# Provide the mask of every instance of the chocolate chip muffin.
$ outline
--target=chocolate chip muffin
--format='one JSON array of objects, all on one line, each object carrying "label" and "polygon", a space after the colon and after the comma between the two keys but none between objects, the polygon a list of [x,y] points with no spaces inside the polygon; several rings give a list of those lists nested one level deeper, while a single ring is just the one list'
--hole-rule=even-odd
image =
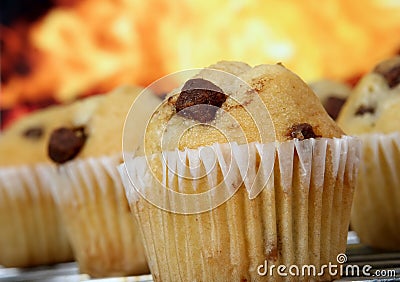
[{"label": "chocolate chip muffin", "polygon": [[[58,165],[60,187],[52,189],[63,217],[73,250],[81,272],[86,273],[93,277],[133,275],[147,273],[148,269],[138,228],[130,216],[130,211],[116,167],[122,159],[122,132],[126,114],[134,101],[143,89],[132,87],[121,87],[107,94],[101,95],[101,100],[86,99],[75,104],[72,119],[76,121],[72,125],[66,124],[56,129],[51,133],[47,147],[49,156],[54,163]],[[151,111],[153,103],[158,103],[158,98],[151,95],[141,107],[142,112]],[[138,142],[139,135],[132,134],[132,142]],[[140,126],[136,129],[140,131]]]},{"label": "chocolate chip muffin", "polygon": [[358,234],[362,242],[373,247],[392,250],[400,250],[400,229],[399,225],[400,219],[400,55],[379,63],[371,72],[365,75],[355,87],[340,114],[338,122],[347,133],[360,136],[363,142],[362,157],[359,173],[359,179],[355,195],[351,219],[353,228]]},{"label": "chocolate chip muffin", "polygon": [[33,113],[18,120],[3,132],[0,137],[0,254],[0,265],[11,267],[25,267],[69,261],[74,258],[54,200],[51,194],[51,186],[46,176],[55,174],[55,170],[47,156],[47,140],[52,130],[67,122],[71,114],[71,106],[53,106]]},{"label": "chocolate chip muffin", "polygon": [[[343,132],[328,115],[312,90],[296,75],[281,65],[262,65],[237,73],[238,66],[233,62],[222,62],[204,70],[167,95],[166,101],[153,114],[146,129],[142,155],[126,159],[120,170],[132,211],[145,235],[144,242],[150,269],[155,281],[246,281],[277,280],[281,278],[275,271],[268,272],[269,265],[314,265],[318,270],[321,265],[336,261],[336,256],[345,251],[351,204],[355,180],[359,143],[353,138],[343,136]],[[299,280],[330,280],[335,278],[326,271],[321,275],[314,274],[289,278]]]},{"label": "chocolate chip muffin", "polygon": [[343,109],[340,114],[338,121],[346,132],[353,134],[359,134],[375,132],[384,133],[388,133],[400,130],[398,119],[398,115],[393,115],[398,107],[400,99],[399,91],[400,77],[400,55],[379,64],[369,73],[363,77],[355,87]]},{"label": "chocolate chip muffin", "polygon": [[347,97],[348,97],[351,90],[351,87],[344,83],[337,81],[326,79],[321,80],[310,83],[310,86],[317,95],[325,109],[329,115],[332,119],[336,120],[342,107],[346,101]]}]

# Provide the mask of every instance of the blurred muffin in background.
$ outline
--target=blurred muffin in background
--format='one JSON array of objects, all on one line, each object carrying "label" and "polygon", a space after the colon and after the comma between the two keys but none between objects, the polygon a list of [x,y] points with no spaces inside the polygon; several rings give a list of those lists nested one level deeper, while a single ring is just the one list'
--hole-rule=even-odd
[{"label": "blurred muffin in background", "polygon": [[[139,232],[136,223],[131,217],[129,208],[117,169],[122,157],[122,133],[126,116],[133,102],[141,92],[141,88],[125,86],[103,95],[100,100],[89,98],[76,103],[71,119],[74,124],[66,123],[52,132],[48,142],[48,153],[53,162],[59,165],[58,184],[53,191],[62,215],[80,271],[94,277],[135,275],[149,272]],[[141,107],[142,112],[151,111],[159,101],[155,96],[148,96],[148,100]],[[132,137],[139,142],[139,134]],[[137,132],[141,132],[141,128],[137,128]]]},{"label": "blurred muffin in background", "polygon": [[339,115],[338,122],[347,134],[359,136],[363,142],[362,156],[357,187],[355,194],[351,220],[351,226],[356,231],[362,242],[372,247],[391,250],[400,250],[400,110],[400,55],[379,63],[370,73],[364,76],[355,87]]},{"label": "blurred muffin in background", "polygon": [[0,265],[8,267],[25,267],[69,261],[74,258],[54,200],[51,194],[51,183],[49,177],[54,179],[55,169],[47,155],[47,140],[52,130],[68,122],[70,118],[72,109],[71,105],[65,106],[53,106],[33,113],[18,120],[0,134]]},{"label": "blurred muffin in background", "polygon": [[332,119],[336,120],[342,107],[346,101],[349,95],[351,90],[350,86],[344,83],[337,81],[327,79],[323,79],[309,84],[312,89],[316,93],[325,109],[329,115]]}]

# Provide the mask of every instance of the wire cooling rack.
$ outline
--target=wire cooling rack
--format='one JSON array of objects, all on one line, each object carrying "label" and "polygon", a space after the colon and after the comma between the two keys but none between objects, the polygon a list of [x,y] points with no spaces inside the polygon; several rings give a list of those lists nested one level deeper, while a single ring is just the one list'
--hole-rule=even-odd
[{"label": "wire cooling rack", "polygon": [[[344,271],[343,276],[339,281],[400,281],[400,252],[384,252],[371,249],[361,244],[357,236],[354,232],[349,232],[348,237],[346,256],[347,261],[343,264],[344,270],[348,266],[348,272]],[[46,266],[31,268],[26,268],[22,269],[18,268],[0,268],[0,282],[22,281],[67,282],[84,281],[119,282],[149,282],[153,280],[151,275],[146,275],[130,277],[120,277],[96,279],[91,279],[88,275],[79,273],[77,265],[74,261],[70,263],[64,263],[51,266]],[[368,265],[368,273],[362,272],[362,267]],[[358,276],[355,270],[357,265],[359,270]]]}]

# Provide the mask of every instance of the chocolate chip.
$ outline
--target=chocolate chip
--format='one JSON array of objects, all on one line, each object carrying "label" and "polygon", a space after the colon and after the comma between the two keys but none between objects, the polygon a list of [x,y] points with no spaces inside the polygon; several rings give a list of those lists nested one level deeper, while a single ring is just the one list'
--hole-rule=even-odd
[{"label": "chocolate chip", "polygon": [[392,67],[389,69],[385,69],[384,67],[380,67],[380,65],[378,65],[374,70],[374,72],[381,74],[385,79],[386,80],[389,87],[389,88],[393,88],[397,86],[400,82],[400,65],[396,65]]},{"label": "chocolate chip", "polygon": [[313,130],[313,128],[310,124],[306,123],[302,123],[300,124],[296,124],[292,126],[289,130],[289,137],[294,138],[301,140],[312,138],[322,137],[317,135],[316,135]]},{"label": "chocolate chip", "polygon": [[355,113],[356,116],[361,116],[367,113],[369,113],[374,114],[375,112],[375,108],[367,106],[362,105],[360,106],[359,107]]},{"label": "chocolate chip", "polygon": [[214,120],[217,111],[226,100],[227,96],[223,92],[223,90],[208,80],[201,79],[197,79],[191,79],[185,83],[179,96],[175,104],[175,108],[177,113],[187,118],[193,119],[204,123]]},{"label": "chocolate chip", "polygon": [[55,130],[51,134],[48,146],[48,154],[51,159],[55,162],[61,164],[73,159],[80,151],[84,145],[87,137],[82,127],[76,128],[67,128],[63,127]]},{"label": "chocolate chip", "polygon": [[346,99],[333,96],[329,96],[331,97],[328,97],[324,105],[325,108],[327,112],[331,117],[332,119],[336,120],[339,114],[342,107],[346,101]]},{"label": "chocolate chip", "polygon": [[27,138],[29,139],[36,140],[40,139],[43,136],[44,132],[43,128],[41,127],[31,127],[29,128],[28,128],[24,131],[23,131],[22,135]]}]

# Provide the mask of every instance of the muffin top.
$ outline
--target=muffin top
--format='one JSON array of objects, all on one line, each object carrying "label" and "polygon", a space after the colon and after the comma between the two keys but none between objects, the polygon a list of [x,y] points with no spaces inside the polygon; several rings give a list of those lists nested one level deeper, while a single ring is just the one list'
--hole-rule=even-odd
[{"label": "muffin top", "polygon": [[341,111],[338,119],[338,123],[347,134],[360,134],[377,132],[384,133],[388,133],[396,131],[400,131],[400,56],[386,60],[380,63],[369,73],[362,77],[362,78],[353,90],[347,101]]},{"label": "muffin top", "polygon": [[253,68],[243,63],[235,62],[221,62],[200,71],[198,75],[188,80],[180,87],[172,91],[161,106],[155,112],[150,121],[145,134],[145,155],[166,151],[188,148],[192,149],[217,143],[237,142],[243,144],[257,141],[261,143],[272,142],[282,142],[296,138],[301,139],[324,137],[330,138],[342,136],[343,132],[329,116],[324,109],[318,98],[307,84],[296,75],[280,64],[272,65],[260,65]]},{"label": "muffin top", "polygon": [[[48,142],[48,153],[53,162],[61,164],[79,158],[106,156],[118,153],[122,153],[122,136],[125,119],[133,102],[143,89],[137,87],[125,86],[116,89],[108,94],[100,95],[101,99],[88,99],[77,102],[71,116],[72,123],[66,123],[52,132]],[[159,99],[155,96],[147,96],[147,100],[139,109],[144,112],[150,111],[159,103]],[[132,131],[132,133],[143,131],[147,121],[143,120],[142,127]],[[130,141],[139,143],[139,134],[130,137]]]},{"label": "muffin top", "polygon": [[72,126],[71,116],[73,109],[72,103],[68,105],[63,105],[51,106],[35,112],[23,117],[15,122],[0,135],[0,166],[10,166],[36,163],[41,162],[49,162],[50,160],[47,156],[47,141],[52,131],[61,126]]},{"label": "muffin top", "polygon": [[332,119],[336,120],[338,116],[340,111],[351,91],[350,86],[344,83],[338,81],[327,79],[323,79],[310,83],[310,86],[317,95],[325,109]]}]

